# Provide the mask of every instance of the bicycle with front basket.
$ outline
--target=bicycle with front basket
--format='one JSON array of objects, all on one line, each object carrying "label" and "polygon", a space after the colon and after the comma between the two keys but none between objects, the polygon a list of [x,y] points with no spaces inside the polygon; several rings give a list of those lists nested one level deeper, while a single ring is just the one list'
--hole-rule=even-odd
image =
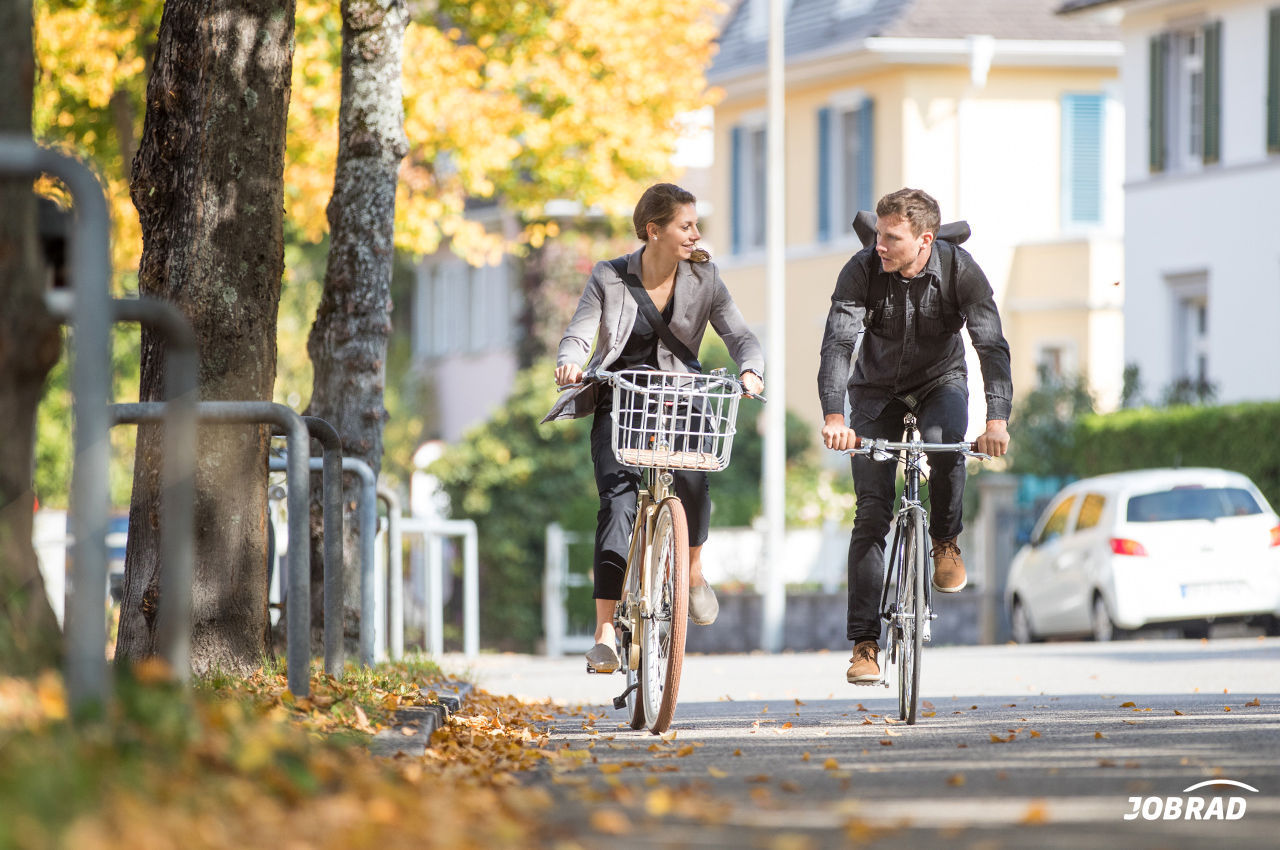
[{"label": "bicycle with front basket", "polygon": [[684,508],[673,489],[673,470],[721,471],[729,465],[740,397],[762,398],[745,392],[739,380],[722,369],[706,374],[638,370],[587,372],[578,384],[566,385],[563,390],[589,383],[609,383],[612,389],[611,438],[614,455],[621,464],[643,468],[621,599],[615,607],[614,624],[619,641],[621,666],[626,675],[626,690],[613,701],[616,709],[626,708],[629,727],[661,734],[669,728],[676,706],[686,638],[689,585],[689,536]]},{"label": "bicycle with front basket", "polygon": [[[990,456],[976,451],[974,443],[925,443],[920,441],[915,414],[907,413],[904,418],[904,442],[856,438],[855,447],[842,453],[868,455],[877,462],[905,461],[905,481],[893,525],[893,542],[886,562],[879,612],[888,629],[886,660],[878,685],[889,688],[888,667],[895,666],[899,700],[899,718],[912,725],[916,722],[923,643],[930,640],[930,622],[937,617],[931,606],[931,557],[926,534],[928,514],[920,499],[921,464],[927,453],[956,452],[984,461]],[[896,588],[895,599],[889,600],[891,579]]]}]

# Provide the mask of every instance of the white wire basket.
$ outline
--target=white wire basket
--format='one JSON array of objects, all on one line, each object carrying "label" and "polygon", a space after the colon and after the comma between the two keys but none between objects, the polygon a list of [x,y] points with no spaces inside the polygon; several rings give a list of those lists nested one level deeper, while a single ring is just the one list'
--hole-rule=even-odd
[{"label": "white wire basket", "polygon": [[713,374],[708,375],[638,370],[615,372],[610,379],[613,388],[612,441],[615,457],[624,465],[676,470],[720,471],[728,466],[736,427],[736,417],[742,390],[738,382],[727,375]]}]

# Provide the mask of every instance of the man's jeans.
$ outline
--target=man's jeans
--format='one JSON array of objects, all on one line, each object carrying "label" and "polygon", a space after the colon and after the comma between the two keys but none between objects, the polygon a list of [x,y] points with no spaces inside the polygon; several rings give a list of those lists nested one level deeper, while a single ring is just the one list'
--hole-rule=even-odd
[{"label": "man's jeans", "polygon": [[[866,455],[853,455],[852,464],[857,508],[848,557],[848,599],[847,636],[850,641],[879,640],[881,628],[878,608],[884,579],[886,539],[893,519],[898,464],[891,461],[877,461]],[[929,454],[928,508],[930,513],[929,534],[936,540],[956,537],[962,529],[962,503],[965,478],[965,457],[957,452]],[[958,381],[933,387],[918,402],[915,412],[918,428],[924,442],[958,443],[964,440],[968,417],[967,387]],[[909,408],[905,402],[893,398],[874,419],[861,413],[855,404],[850,425],[859,437],[903,441],[903,419]]]}]

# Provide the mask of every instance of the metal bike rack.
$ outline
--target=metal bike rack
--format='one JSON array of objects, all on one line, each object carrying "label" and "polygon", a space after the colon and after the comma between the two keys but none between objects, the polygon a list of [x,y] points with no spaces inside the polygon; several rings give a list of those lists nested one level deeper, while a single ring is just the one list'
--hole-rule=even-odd
[{"label": "metal bike rack", "polygon": [[[161,588],[157,642],[160,657],[166,661],[180,682],[190,679],[190,632],[191,588],[194,565],[194,485],[197,430],[198,380],[198,351],[194,333],[182,312],[170,302],[144,296],[134,299],[114,299],[110,302],[115,322],[138,322],[158,333],[165,340],[165,407],[161,511]],[[67,322],[73,313],[76,295],[65,291],[50,291],[44,297],[50,313]]]},{"label": "metal bike rack", "polygon": [[111,323],[109,217],[105,195],[93,171],[82,163],[34,143],[28,135],[0,134],[0,174],[33,177],[43,172],[61,179],[72,196],[75,221],[70,240],[69,280],[76,297],[71,309],[76,354],[72,368],[75,455],[71,499],[74,561],[71,590],[66,611],[64,667],[69,701],[74,708],[96,701],[104,705],[109,691],[105,653],[106,615],[100,592],[107,582],[107,547],[109,431],[108,401],[111,384],[110,330]]},{"label": "metal bike rack", "polygon": [[328,422],[318,417],[304,416],[303,420],[313,438],[321,443],[323,449],[322,466],[322,517],[324,536],[323,567],[324,645],[324,670],[326,674],[342,678],[345,666],[344,623],[344,607],[343,603],[345,572],[342,470],[344,471],[341,439],[335,428]]},{"label": "metal bike rack", "polygon": [[[343,472],[355,474],[361,479],[361,490],[358,502],[360,521],[361,586],[360,663],[367,668],[375,661],[375,558],[377,523],[376,498],[376,477],[367,463],[357,458],[342,457],[341,462]],[[289,491],[290,533],[288,556],[292,559],[295,542],[293,526],[293,485],[290,477]],[[294,450],[291,445],[286,458],[270,458],[269,466],[270,471],[283,471],[287,460],[291,459]],[[328,615],[331,597],[326,579],[326,659],[328,656]],[[324,467],[320,458],[309,458],[309,469],[319,470]],[[341,612],[342,596],[340,592],[333,595]],[[305,534],[300,540],[309,540]],[[340,613],[336,622],[342,622]],[[290,595],[294,591],[290,583]]]},{"label": "metal bike rack", "polygon": [[444,537],[461,537],[464,541],[464,655],[475,658],[479,653],[478,531],[474,520],[447,520],[423,517],[407,517],[401,520],[401,533],[421,535],[427,545],[428,567],[425,579],[427,606],[430,613],[427,642],[430,653],[438,657],[444,653],[443,624],[443,560],[442,543]]},{"label": "metal bike rack", "polygon": [[[379,485],[376,492],[386,505],[388,514],[388,568],[387,615],[385,619],[388,639],[386,643],[390,658],[397,661],[404,657],[403,553],[403,538],[401,528],[402,506],[397,494],[387,486]],[[380,617],[380,623],[385,621]]]},{"label": "metal bike rack", "polygon": [[[267,424],[276,426],[284,432],[290,450],[286,470],[290,484],[288,495],[290,548],[288,552],[287,661],[288,684],[291,692],[298,697],[309,696],[310,630],[310,554],[308,545],[295,546],[292,542],[309,540],[309,491],[308,462],[310,435],[302,417],[285,405],[268,402],[242,401],[199,402],[198,415],[202,422],[213,424]],[[151,423],[164,421],[166,404],[158,402],[110,405],[105,411],[114,423]],[[104,656],[105,622],[99,640],[99,653]],[[98,587],[105,583],[105,564],[104,575]]]}]

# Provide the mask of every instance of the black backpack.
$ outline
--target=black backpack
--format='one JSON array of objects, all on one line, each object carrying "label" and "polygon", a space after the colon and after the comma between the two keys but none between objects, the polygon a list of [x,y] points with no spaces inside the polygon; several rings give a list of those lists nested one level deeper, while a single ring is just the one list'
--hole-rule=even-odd
[{"label": "black backpack", "polygon": [[[943,242],[947,244],[945,254],[949,254],[949,275],[944,276],[941,286],[945,311],[944,323],[948,332],[957,334],[963,326],[965,318],[955,293],[956,281],[958,277],[958,253],[957,246],[967,240],[972,233],[967,221],[958,221],[942,225],[937,231],[934,244],[940,247]],[[878,255],[871,250],[868,254],[866,272],[870,285],[866,302],[866,314],[864,324],[868,327],[879,327],[887,294],[887,285],[878,268]],[[852,224],[855,232],[866,249],[875,245],[877,216],[870,211],[859,211]]]}]

